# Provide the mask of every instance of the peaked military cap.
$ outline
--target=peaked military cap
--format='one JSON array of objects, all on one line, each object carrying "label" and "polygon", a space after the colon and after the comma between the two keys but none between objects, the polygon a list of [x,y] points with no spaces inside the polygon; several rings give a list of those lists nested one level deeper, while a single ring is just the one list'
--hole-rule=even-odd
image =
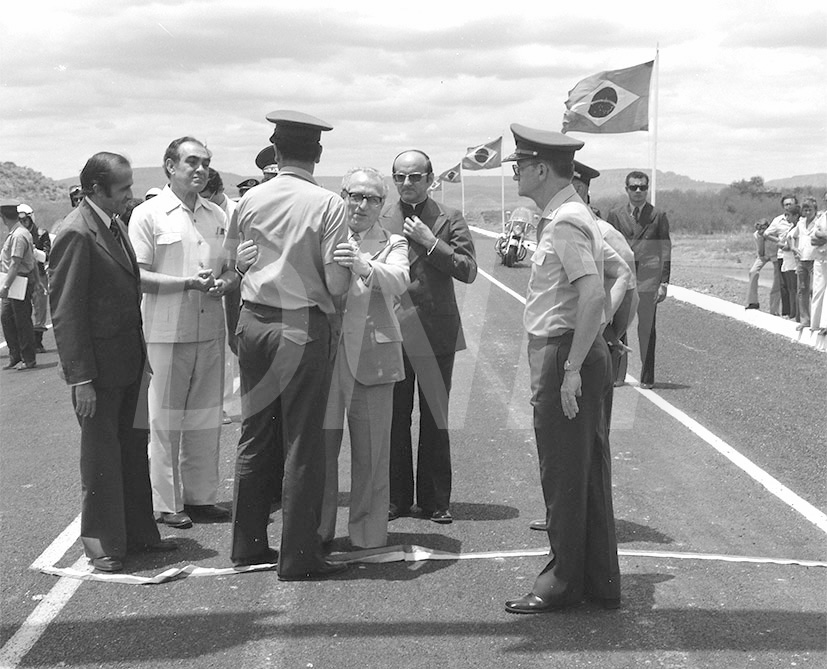
[{"label": "peaked military cap", "polygon": [[597,170],[579,161],[574,160],[574,171],[573,178],[583,182],[584,184],[588,185],[592,179],[594,179],[600,176],[600,172]]},{"label": "peaked military cap", "polygon": [[276,164],[276,158],[274,145],[270,144],[259,152],[256,157],[255,163],[258,168],[264,171],[269,166]]},{"label": "peaked military cap", "polygon": [[566,154],[573,157],[574,153],[584,146],[584,142],[567,136],[559,132],[537,129],[515,123],[510,126],[516,145],[516,151],[503,160],[508,161],[515,161],[530,158],[546,158],[551,159]]},{"label": "peaked military cap", "polygon": [[288,110],[277,110],[267,114],[266,118],[276,126],[270,141],[275,142],[280,139],[312,143],[319,141],[322,131],[332,130],[332,126],[325,121],[311,115],[300,112]]}]

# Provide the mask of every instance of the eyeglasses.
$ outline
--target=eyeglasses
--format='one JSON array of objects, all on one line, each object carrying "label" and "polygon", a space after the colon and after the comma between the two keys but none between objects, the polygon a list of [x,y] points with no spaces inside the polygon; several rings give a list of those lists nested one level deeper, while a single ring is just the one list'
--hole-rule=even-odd
[{"label": "eyeglasses", "polygon": [[522,166],[515,162],[512,166],[513,171],[515,176],[520,176],[521,170],[528,167],[537,166],[538,162],[537,161],[524,163]]},{"label": "eyeglasses", "polygon": [[640,185],[634,184],[636,185],[627,185],[627,190],[632,191],[644,191],[642,192],[648,191],[649,186],[647,185]]},{"label": "eyeglasses", "polygon": [[346,191],[345,193],[350,202],[359,205],[361,205],[363,201],[367,201],[368,205],[373,206],[378,206],[382,204],[383,198],[379,196],[369,195],[363,193],[349,192]]},{"label": "eyeglasses", "polygon": [[403,184],[407,178],[411,183],[418,183],[424,178],[428,176],[427,174],[423,173],[418,173],[413,173],[406,174],[400,173],[395,173],[392,175],[393,181],[397,184]]}]

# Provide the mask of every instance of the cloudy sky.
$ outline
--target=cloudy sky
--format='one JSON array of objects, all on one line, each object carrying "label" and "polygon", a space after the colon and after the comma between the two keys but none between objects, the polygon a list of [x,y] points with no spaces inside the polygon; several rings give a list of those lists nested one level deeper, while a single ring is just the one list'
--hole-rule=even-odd
[{"label": "cloudy sky", "polygon": [[[438,172],[453,166],[468,147],[504,135],[504,150],[512,150],[511,122],[559,131],[567,92],[581,79],[602,70],[623,68],[653,59],[659,43],[657,167],[707,181],[727,182],[760,174],[768,179],[825,171],[827,147],[827,13],[822,0],[731,0],[678,2],[553,2],[534,0],[491,3],[414,0],[321,3],[314,0],[214,0],[149,2],[116,0],[19,1],[4,10],[5,31],[0,48],[0,159],[31,167],[53,178],[73,177],[92,153],[105,149],[126,154],[137,167],[158,165],[168,142],[186,133],[208,142],[215,167],[241,174],[257,173],[253,160],[273,130],[263,117],[273,109],[298,109],[328,120],[336,129],[323,137],[325,151],[317,173],[336,176],[355,164],[374,165],[387,172],[397,151],[415,146],[431,154]],[[650,132],[610,135],[574,133],[587,144],[579,156],[597,168],[651,167]]]}]

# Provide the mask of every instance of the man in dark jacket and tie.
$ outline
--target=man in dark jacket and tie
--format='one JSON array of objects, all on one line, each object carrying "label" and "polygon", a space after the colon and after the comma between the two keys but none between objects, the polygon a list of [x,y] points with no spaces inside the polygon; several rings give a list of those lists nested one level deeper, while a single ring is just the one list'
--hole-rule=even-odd
[{"label": "man in dark jacket and tie", "polygon": [[434,178],[431,160],[421,150],[408,150],[399,154],[393,163],[392,174],[400,199],[386,206],[379,223],[391,233],[402,234],[409,240],[410,287],[403,296],[399,317],[403,338],[403,356],[406,378],[395,385],[391,437],[390,496],[389,520],[409,513],[414,501],[414,480],[411,426],[415,383],[418,387],[420,407],[420,423],[416,478],[416,501],[425,516],[434,522],[445,524],[453,522],[449,508],[452,478],[448,424],[448,408],[455,352],[466,348],[453,283],[454,279],[467,283],[473,282],[477,273],[473,241],[461,212],[438,203],[427,195]]},{"label": "man in dark jacket and tie", "polygon": [[[640,381],[641,387],[651,389],[655,382],[656,313],[658,304],[666,298],[668,284],[670,280],[671,244],[668,219],[665,212],[657,209],[647,202],[649,178],[644,172],[634,171],[626,176],[626,190],[629,202],[610,211],[606,220],[624,235],[634,252],[639,295],[638,316],[638,333],[642,366]],[[626,372],[624,357],[615,384],[622,384]]]}]

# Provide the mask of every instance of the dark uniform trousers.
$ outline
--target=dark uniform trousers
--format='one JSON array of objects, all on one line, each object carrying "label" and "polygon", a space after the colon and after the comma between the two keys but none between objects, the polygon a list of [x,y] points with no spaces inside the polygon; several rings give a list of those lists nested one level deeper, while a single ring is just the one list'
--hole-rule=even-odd
[{"label": "dark uniform trousers", "polygon": [[282,498],[282,528],[278,573],[282,575],[298,575],[317,570],[324,559],[318,529],[320,524],[325,474],[325,452],[323,440],[323,424],[331,373],[329,350],[330,331],[327,316],[317,307],[298,310],[285,310],[246,302],[241,309],[237,330],[242,400],[242,430],[236,459],[231,560],[235,561],[263,555],[269,548],[267,533],[272,493],[281,456],[279,444],[283,446],[284,468]]},{"label": "dark uniform trousers", "polygon": [[528,352],[531,375],[535,433],[539,458],[541,482],[544,496],[551,560],[537,578],[532,591],[542,598],[562,604],[579,602],[584,596],[606,599],[620,598],[620,579],[611,489],[611,459],[605,415],[605,401],[612,388],[611,371],[608,348],[602,336],[597,337],[581,367],[582,396],[577,398],[579,409],[577,416],[571,420],[564,415],[561,405],[560,388],[564,374],[563,367],[569,353],[572,337],[571,333],[557,337],[529,336]]},{"label": "dark uniform trousers", "polygon": [[82,490],[81,541],[87,558],[94,558],[106,556],[123,559],[130,549],[159,542],[160,536],[154,519],[148,462],[147,375],[140,375],[136,382],[127,386],[96,388],[96,409],[94,417],[77,417],[81,430],[80,466]]},{"label": "dark uniform trousers", "polygon": [[34,332],[32,322],[32,297],[36,281],[33,275],[19,274],[18,276],[28,277],[24,300],[17,300],[4,297],[0,311],[0,318],[8,347],[10,362],[19,362],[34,363],[36,357]]},{"label": "dark uniform trousers", "polygon": [[403,359],[406,377],[395,384],[393,404],[394,409],[391,433],[390,480],[391,498],[389,502],[405,513],[414,502],[414,480],[411,429],[415,386],[419,391],[420,424],[417,454],[416,487],[416,501],[425,512],[449,509],[452,479],[448,417],[449,400],[455,354],[410,357],[403,352]]}]

